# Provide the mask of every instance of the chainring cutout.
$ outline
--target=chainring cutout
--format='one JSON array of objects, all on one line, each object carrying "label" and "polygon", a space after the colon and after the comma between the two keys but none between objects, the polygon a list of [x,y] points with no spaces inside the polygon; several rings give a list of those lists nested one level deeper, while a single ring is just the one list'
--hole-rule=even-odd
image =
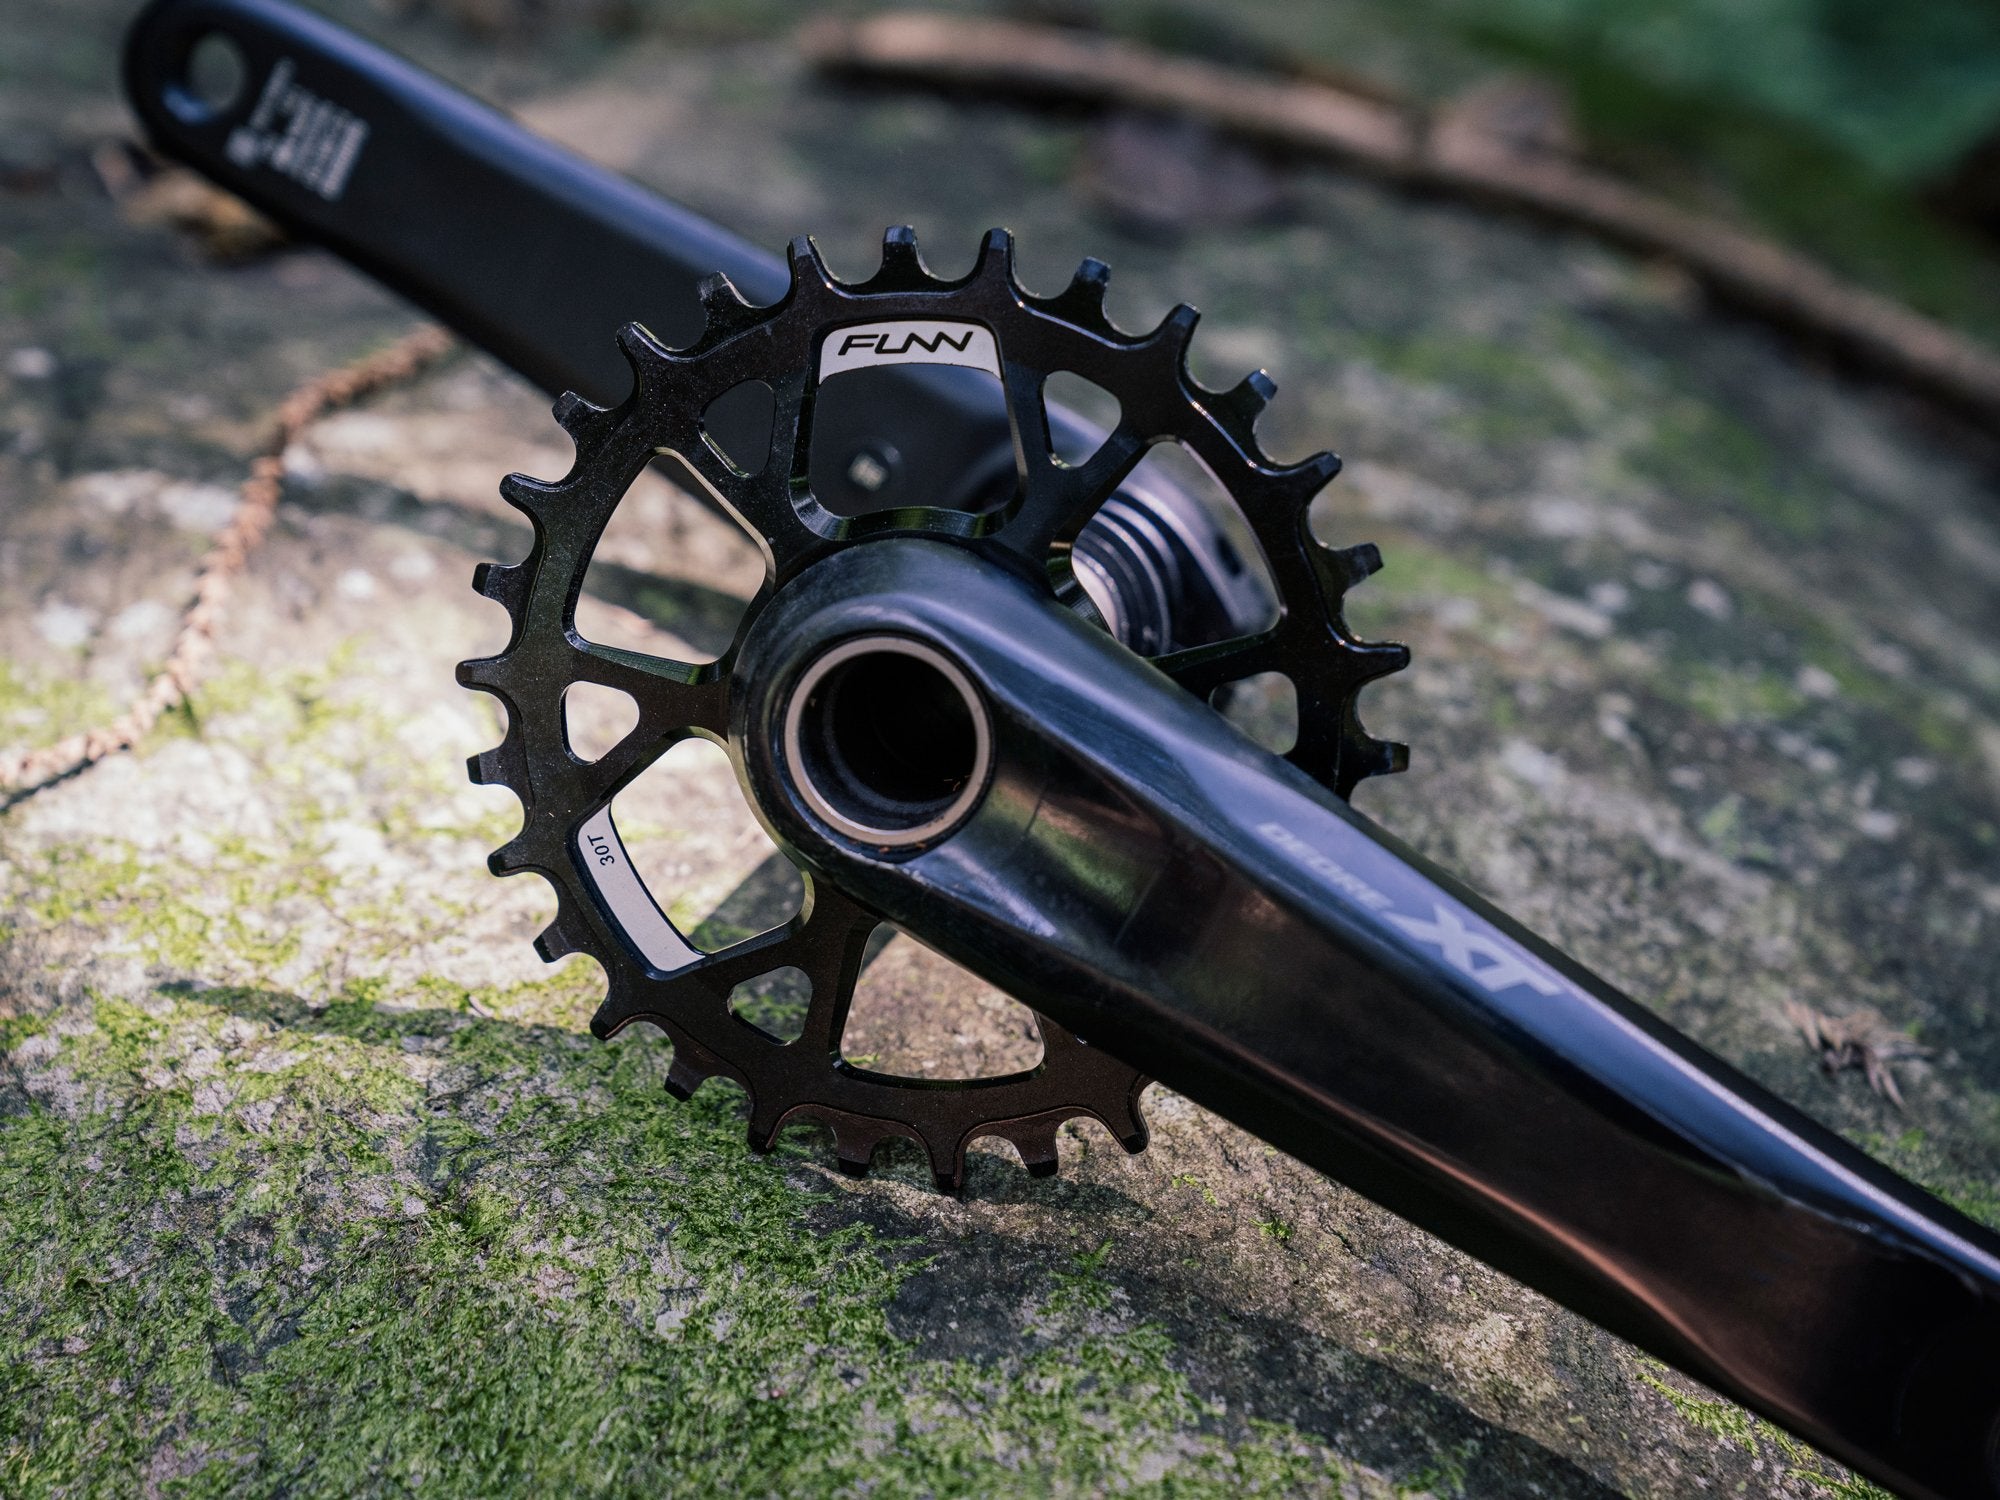
[{"label": "chainring cutout", "polygon": [[[656,1025],[674,1044],[666,1088],[682,1099],[717,1074],[747,1090],[751,1147],[768,1152],[786,1124],[813,1119],[830,1126],[842,1170],[864,1174],[879,1143],[899,1136],[921,1145],[940,1189],[962,1186],[968,1143],[983,1136],[1011,1141],[1032,1174],[1056,1171],[1058,1126],[1079,1116],[1097,1119],[1130,1152],[1147,1143],[1139,1098],[1149,1079],[1040,1016],[1041,1063],[1008,1076],[951,1081],[878,1074],[841,1057],[840,1038],[877,915],[809,873],[803,909],[784,926],[709,954],[698,951],[666,916],[633,867],[609,812],[613,797],[677,742],[695,735],[726,746],[734,645],[711,664],[690,664],[590,642],[577,631],[574,611],[595,546],[628,487],[656,456],[672,455],[761,547],[767,576],[736,637],[777,589],[829,552],[888,535],[921,534],[954,542],[1060,588],[1074,541],[1156,442],[1177,442],[1207,467],[1235,503],[1264,557],[1281,609],[1268,630],[1154,657],[1154,664],[1199,696],[1268,671],[1286,674],[1297,691],[1299,735],[1287,758],[1344,798],[1362,777],[1403,768],[1405,748],[1369,737],[1355,711],[1360,688],[1408,663],[1405,647],[1356,641],[1341,618],[1344,592],[1381,565],[1373,545],[1328,548],[1311,534],[1307,507],[1340,466],[1330,452],[1281,466],[1264,455],[1252,428],[1276,388],[1261,370],[1225,392],[1203,388],[1185,367],[1197,313],[1183,304],[1143,336],[1118,331],[1102,308],[1109,269],[1087,259],[1059,295],[1029,294],[1014,277],[1011,235],[991,231],[968,275],[947,281],[926,268],[908,227],[886,232],[880,269],[857,285],[837,282],[808,238],[790,245],[790,289],[771,307],[752,307],[719,275],[700,286],[707,326],[688,348],[668,349],[637,323],[618,333],[634,387],[615,409],[564,395],[553,414],[577,446],[572,471],[556,482],[509,475],[500,493],[533,521],[534,545],[520,564],[481,564],[474,589],[507,609],[513,630],[500,654],[460,664],[459,682],[500,698],[509,722],[501,744],[469,760],[473,782],[509,786],[525,805],[523,829],[488,858],[494,874],[536,871],[555,888],[559,912],[535,944],[545,961],[583,951],[605,967],[609,991],[591,1026],[604,1039],[638,1020]],[[1014,443],[1013,497],[987,512],[919,507],[838,516],[817,501],[807,480],[815,387],[844,358],[882,356],[885,349],[989,367],[1000,378]],[[1075,373],[1118,397],[1120,420],[1093,455],[1066,464],[1053,452],[1042,389],[1057,370]],[[775,396],[770,451],[754,472],[702,431],[708,403],[746,381],[762,381]],[[625,692],[638,706],[638,724],[594,761],[576,755],[565,733],[563,693],[585,681]],[[803,972],[811,990],[801,1034],[782,1042],[731,1011],[736,986],[787,967]]]}]

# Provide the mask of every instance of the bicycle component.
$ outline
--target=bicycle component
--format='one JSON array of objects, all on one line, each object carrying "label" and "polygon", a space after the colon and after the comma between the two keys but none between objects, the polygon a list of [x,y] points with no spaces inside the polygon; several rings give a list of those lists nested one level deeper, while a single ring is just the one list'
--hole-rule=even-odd
[{"label": "bicycle component", "polygon": [[[594,645],[576,635],[572,613],[594,545],[633,478],[657,453],[673,453],[761,543],[769,576],[743,628],[799,574],[830,554],[898,533],[950,538],[1054,597],[1076,537],[1156,441],[1182,441],[1224,479],[1265,553],[1287,606],[1263,633],[1160,659],[1203,690],[1279,663],[1296,671],[1302,715],[1294,761],[1340,792],[1401,756],[1362,730],[1352,702],[1362,683],[1405,664],[1404,648],[1355,643],[1339,621],[1340,594],[1377,562],[1372,548],[1332,551],[1311,538],[1304,507],[1339,465],[1329,454],[1283,469],[1262,458],[1250,426],[1273,387],[1260,373],[1226,394],[1194,385],[1183,364],[1195,314],[1183,306],[1144,338],[1117,332],[1101,310],[1108,271],[1089,260],[1060,297],[1032,297],[1014,281],[1010,237],[995,230],[967,278],[943,282],[924,267],[910,229],[888,231],[879,272],[860,286],[834,281],[808,240],[793,244],[789,290],[773,307],[752,308],[723,276],[703,283],[707,327],[685,350],[670,349],[633,324],[619,338],[635,382],[628,399],[612,411],[566,395],[555,414],[578,448],[573,473],[553,484],[511,475],[501,492],[535,520],[536,546],[521,565],[482,567],[475,587],[510,610],[514,632],[502,655],[461,666],[460,681],[500,696],[509,713],[507,739],[472,762],[474,780],[511,786],[528,809],[523,832],[491,859],[497,874],[532,868],[557,887],[560,915],[537,943],[545,959],[585,950],[605,965],[610,989],[593,1027],[606,1037],[638,1019],[660,1026],[675,1042],[671,1087],[684,1096],[710,1075],[729,1075],[751,1094],[751,1142],[765,1151],[786,1122],[813,1117],[832,1125],[842,1167],[863,1172],[878,1142],[894,1134],[921,1142],[941,1186],[960,1184],[968,1141],[985,1134],[1013,1141],[1031,1171],[1055,1170],[1057,1125],[1080,1114],[1098,1118],[1129,1151],[1144,1146],[1139,1073],[1042,1020],[1043,1062],[1030,1072],[950,1084],[877,1074],[841,1058],[838,1046],[867,940],[880,917],[833,886],[810,880],[806,909],[788,926],[707,956],[697,953],[639,882],[609,814],[610,799],[679,739],[698,734],[725,744],[736,695],[732,650],[701,668]],[[807,799],[829,823],[884,849],[911,851],[948,832],[984,785],[985,727],[970,687],[950,661],[918,645],[838,645],[812,666],[789,721]],[[979,512],[934,506],[842,517],[811,492],[806,458],[820,382],[843,364],[948,358],[989,369],[1007,394],[1015,458],[1010,500]],[[1092,456],[1072,466],[1056,460],[1043,408],[1043,385],[1058,370],[1073,370],[1118,395],[1123,417]],[[567,747],[562,695],[584,680],[623,690],[639,704],[639,723],[616,748],[587,764]],[[729,1009],[735,986],[785,967],[805,972],[812,986],[803,1036],[783,1046]],[[765,449],[732,461],[702,425],[711,403],[748,379],[772,389],[777,415]],[[861,767],[853,728],[915,719],[931,723],[930,739],[962,742],[962,763]]]},{"label": "bicycle component", "polygon": [[[691,341],[703,326],[697,282],[718,271],[758,302],[776,301],[789,282],[783,262],[699,216],[548,142],[389,52],[283,0],[154,0],[130,26],[124,56],[126,94],[154,146],[247,200],[297,238],[326,245],[544,389],[612,403],[626,388],[611,333],[637,316],[670,343]],[[818,499],[838,515],[915,504],[975,507],[1011,469],[1008,430],[979,399],[976,373],[943,365],[898,365],[886,371],[895,399],[821,409],[811,482]],[[1238,636],[1270,615],[1272,599],[1197,497],[1150,477],[1121,493],[1077,550],[1080,565],[1111,601],[1111,622],[1128,644],[1149,654]],[[1104,435],[1074,413],[1051,406],[1050,422],[1061,451],[1090,451]],[[202,90],[202,55],[232,51],[242,83],[232,99]],[[727,452],[762,438],[754,417],[720,412],[712,433]]]},{"label": "bicycle component", "polygon": [[[1792,1429],[1902,1494],[1969,1499],[2000,1494],[2000,1241],[1709,1055],[1232,729],[1161,674],[1055,608],[1025,579],[933,539],[895,538],[828,556],[779,591],[749,628],[735,663],[731,739],[765,823],[820,887],[834,886],[1187,1096]],[[977,695],[990,731],[986,791],[951,831],[914,852],[883,849],[830,823],[801,795],[800,758],[783,731],[797,687],[824,650],[860,636],[891,636],[949,659]]]},{"label": "bicycle component", "polygon": [[[626,999],[684,963],[710,963],[692,954],[620,862],[579,872],[559,814],[589,801],[546,706],[553,679],[623,674],[654,702],[653,728],[699,708],[702,734],[731,738],[759,806],[812,881],[813,908],[765,946],[823,934],[837,979],[861,920],[893,919],[1105,1045],[1068,1051],[1075,1090],[1107,1102],[1148,1070],[1915,1497],[1995,1497],[1996,1239],[1739,1078],[1240,737],[1062,607],[990,513],[950,539],[821,528],[764,598],[725,675],[554,643],[568,606],[513,568],[485,574],[552,677],[538,680],[527,659],[474,665],[534,708],[478,766],[531,799],[526,828],[501,861],[553,860],[566,895],[545,949],[558,952],[576,930],[637,966]],[[785,272],[702,220],[557,150],[390,56],[279,0],[156,0],[132,27],[126,84],[154,143],[252,201],[298,236],[329,244],[552,390],[573,386],[605,400],[624,388],[599,335],[637,311],[676,338],[699,336],[693,275],[720,266],[761,299],[786,295]],[[1247,665],[1250,651],[1217,647],[1269,607],[1188,496],[1126,487],[1077,536],[1055,594],[1075,605],[1086,578],[1122,642],[1165,657],[1192,686]],[[890,369],[909,391],[909,421],[858,424],[809,486],[831,516],[950,499],[975,511],[1010,465],[991,429],[967,418],[951,369]],[[843,633],[923,645],[963,676],[988,736],[968,761],[948,703],[973,708],[948,674],[927,741],[854,745],[852,715],[801,705],[798,753],[784,749],[785,693]],[[939,801],[950,812],[904,847],[856,841],[803,797],[802,782],[865,831]],[[192,57],[218,40],[240,52],[242,89],[209,87]],[[560,520],[537,540],[536,564],[577,560],[578,523]],[[1095,447],[1064,413],[1050,412],[1064,452]],[[882,1123],[857,1119],[840,1141],[856,1159]],[[572,405],[577,430],[604,436],[619,423]],[[1311,653],[1274,639],[1257,645],[1267,662]],[[1373,561],[1358,550],[1333,569],[1335,586]],[[557,487],[516,491],[555,515]],[[1045,1121],[1029,1118],[1014,1134],[1040,1144]],[[874,668],[840,689],[880,690]],[[978,1091],[937,1092],[951,1109]]]}]

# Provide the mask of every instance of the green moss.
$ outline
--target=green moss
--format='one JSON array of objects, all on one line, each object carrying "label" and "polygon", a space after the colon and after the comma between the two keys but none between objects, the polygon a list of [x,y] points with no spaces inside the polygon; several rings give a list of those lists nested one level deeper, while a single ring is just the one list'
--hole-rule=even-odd
[{"label": "green moss", "polygon": [[0,749],[40,748],[109,719],[114,711],[108,695],[97,684],[74,676],[37,672],[0,658]]},{"label": "green moss", "polygon": [[1015,155],[1020,170],[1027,181],[1039,188],[1057,187],[1069,181],[1075,174],[1084,151],[1083,133],[1075,129],[1037,128],[1023,135],[1016,144]]},{"label": "green moss", "polygon": [[415,901],[403,892],[343,876],[331,856],[345,839],[379,837],[385,848],[412,848],[473,837],[491,847],[512,833],[519,815],[506,810],[466,824],[448,811],[462,787],[444,766],[413,762],[396,751],[398,724],[372,700],[346,655],[339,652],[311,669],[271,674],[232,665],[196,696],[193,713],[177,731],[227,750],[253,766],[261,795],[281,810],[270,832],[254,839],[223,829],[203,832],[200,848],[147,849],[117,838],[26,845],[10,839],[0,818],[0,849],[26,880],[18,914],[41,927],[111,929],[156,965],[225,982],[256,982],[310,957],[303,933],[339,937],[337,953],[324,942],[317,963],[389,958],[419,941],[447,936],[469,909],[463,900],[434,889]]},{"label": "green moss", "polygon": [[2000,1231],[2000,1186],[1976,1168],[1969,1168],[1924,1130],[1913,1129],[1893,1138],[1874,1131],[1855,1137],[1862,1148],[1974,1220]]},{"label": "green moss", "polygon": [[1641,1382],[1663,1395],[1682,1418],[1703,1431],[1756,1455],[1756,1419],[1741,1408],[1725,1400],[1701,1398],[1685,1392],[1661,1379],[1654,1371],[1663,1368],[1646,1361],[1638,1371]]},{"label": "green moss", "polygon": [[1752,665],[1696,662],[1674,674],[1679,691],[1676,695],[1703,718],[1724,726],[1780,722],[1798,712],[1808,700],[1793,684],[1772,671]]},{"label": "green moss", "polygon": [[1786,459],[1754,428],[1705,399],[1688,394],[1669,394],[1651,404],[1644,433],[1625,448],[1624,461],[1634,474],[1651,481],[1672,496],[1712,504],[1721,511],[1765,524],[1781,537],[1804,541],[1822,536],[1837,496],[1798,465]]},{"label": "green moss", "polygon": [[10,1494],[115,1493],[150,1471],[184,1494],[352,1494],[422,1486],[439,1494],[871,1493],[1338,1493],[1342,1471],[1324,1449],[1275,1424],[1222,1440],[1216,1413],[1191,1393],[1161,1329],[1115,1322],[1104,1244],[1043,1284],[1043,1346],[1000,1369],[923,1358],[890,1331],[884,1308],[914,1264],[908,1250],[840,1217],[791,1144],[763,1162],[744,1151],[738,1094],[714,1084],[678,1108],[659,1098],[665,1048],[648,1042],[585,1046],[559,1028],[497,1019],[576,1000],[574,981],[479,996],[434,978],[400,994],[366,980],[314,1004],[262,990],[169,990],[146,1007],[98,997],[88,1029],[37,1061],[73,1083],[108,1085],[66,1111],[40,1105],[0,1121],[0,1383],[0,1487]]},{"label": "green moss", "polygon": [[1400,534],[1384,548],[1385,566],[1368,584],[1370,595],[1393,601],[1409,600],[1431,603],[1447,599],[1502,601],[1509,597],[1504,586],[1485,569],[1462,556],[1425,542],[1410,534]]},{"label": "green moss", "polygon": [[1466,1494],[1468,1453],[1450,1454],[1396,1485],[1397,1495],[1424,1495],[1438,1497],[1457,1497]]},{"label": "green moss", "polygon": [[1442,429],[1473,443],[1516,447],[1554,437],[1581,437],[1590,429],[1572,391],[1558,377],[1559,358],[1543,334],[1526,340],[1484,339],[1448,334],[1391,336],[1344,328],[1338,332],[1340,358],[1362,357],[1388,374],[1414,384],[1447,389],[1466,399],[1441,419]]},{"label": "green moss", "polygon": [[1841,1500],[1894,1500],[1887,1491],[1845,1471],[1778,1427],[1725,1400],[1694,1395],[1662,1379],[1668,1367],[1641,1356],[1638,1373],[1642,1383],[1661,1394],[1684,1420],[1698,1429],[1770,1463],[1771,1467],[1810,1485],[1817,1492]]}]

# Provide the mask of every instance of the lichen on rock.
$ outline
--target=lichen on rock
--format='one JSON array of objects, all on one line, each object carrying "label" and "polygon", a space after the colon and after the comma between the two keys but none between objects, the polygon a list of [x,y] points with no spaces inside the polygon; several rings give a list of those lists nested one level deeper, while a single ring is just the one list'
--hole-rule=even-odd
[{"label": "lichen on rock", "polygon": [[[462,758],[499,737],[488,702],[451,687],[451,664],[495,645],[501,617],[464,587],[474,560],[520,556],[527,538],[491,489],[504,470],[559,471],[562,441],[534,396],[471,356],[303,444],[274,533],[232,607],[222,670],[143,748],[0,811],[0,1488],[10,1493],[259,1493],[1514,1494],[1860,1493],[1833,1465],[1578,1319],[1157,1087],[1152,1149],[1129,1159],[1091,1126],[1067,1128],[1053,1181],[980,1146],[963,1199],[934,1195],[918,1157],[895,1146],[856,1184],[810,1128],[756,1159],[727,1084],[671,1104],[659,1037],[588,1038],[601,974],[580,958],[544,971],[527,946],[553,907],[539,881],[494,882],[482,861],[521,815],[507,793],[463,784]],[[1379,541],[1389,564],[1352,599],[1361,633],[1410,641],[1417,665],[1365,697],[1369,726],[1415,746],[1411,772],[1365,785],[1358,804],[1754,1076],[1989,1222],[2000,1222],[2000,1069],[1990,976],[2000,968],[2000,553],[1988,441],[1820,370],[1780,340],[1659,292],[1653,273],[1574,237],[1291,167],[1289,222],[1195,230],[1170,249],[1092,219],[1056,163],[1080,150],[1072,122],[810,87],[782,42],[737,41],[551,62],[528,78],[560,119],[617,118],[633,169],[767,243],[813,227],[842,272],[862,270],[883,224],[915,219],[947,268],[995,221],[1016,226],[1028,282],[1052,286],[1084,252],[1115,263],[1113,313],[1136,327],[1182,296],[1206,307],[1195,372],[1216,385],[1261,362],[1281,377],[1264,436],[1278,453],[1333,442],[1354,460],[1315,521],[1339,541]],[[164,486],[229,486],[273,392],[392,336],[409,314],[329,259],[304,250],[217,271],[96,198],[0,197],[19,294],[0,304],[0,343],[49,351],[0,381],[0,739],[21,744],[82,728],[142,681],[203,544]],[[708,642],[756,581],[721,524],[663,486],[647,512],[663,541],[622,554],[598,601],[668,647]],[[718,933],[763,911],[751,845],[661,799],[648,812]],[[1868,1007],[1929,1054],[1897,1065],[1904,1109],[1820,1065],[1784,1013],[1787,1000],[1840,1016]],[[971,982],[885,968],[882,1044],[920,1049],[926,1022],[986,1006]],[[0,114],[36,107],[80,151],[103,109],[99,82],[46,78]],[[410,31],[448,69],[484,66],[470,50]]]}]

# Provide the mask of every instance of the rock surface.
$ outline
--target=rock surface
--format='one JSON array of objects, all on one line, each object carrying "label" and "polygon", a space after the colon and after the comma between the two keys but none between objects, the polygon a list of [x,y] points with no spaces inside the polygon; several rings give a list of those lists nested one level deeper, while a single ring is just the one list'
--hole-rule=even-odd
[{"label": "rock surface", "polygon": [[[322,424],[294,454],[281,520],[231,608],[223,668],[147,746],[0,811],[0,1481],[7,1493],[1248,1493],[1630,1496],[1864,1494],[1834,1466],[1565,1312],[1156,1087],[1152,1149],[1129,1159],[1093,1127],[1065,1131],[1062,1177],[1035,1182],[989,1142],[962,1200],[934,1195],[916,1154],[886,1147],[868,1181],[845,1180],[812,1130],[755,1159],[727,1085],[672,1105],[658,1038],[589,1039],[600,972],[581,958],[544,971],[527,946],[554,908],[539,881],[492,881],[482,859],[518,822],[510,795],[463,784],[462,759],[499,737],[490,702],[452,686],[452,664],[500,643],[501,615],[465,588],[473,562],[526,549],[497,477],[565,470],[567,446],[535,395],[470,354],[409,389]],[[1212,385],[1265,364],[1283,388],[1263,433],[1280,456],[1332,442],[1351,462],[1322,503],[1327,536],[1380,542],[1389,565],[1352,600],[1361,633],[1410,642],[1417,665],[1367,695],[1369,725],[1416,747],[1408,775],[1365,785],[1357,804],[1765,1084],[1993,1224],[2000,1200],[2000,471],[1990,439],[1820,367],[1796,345],[1704,307],[1669,276],[1574,236],[1290,168],[1287,223],[1194,227],[1170,245],[1092,216],[1085,126],[982,105],[834,90],[806,78],[781,37],[493,54],[414,16],[390,38],[590,151],[771,244],[812,229],[840,273],[864,272],[883,224],[914,222],[939,267],[968,263],[982,229],[1011,224],[1030,285],[1055,287],[1083,253],[1114,263],[1113,316],[1138,328],[1184,297],[1206,310],[1194,367]],[[109,61],[126,6],[1,4],[0,117],[23,187],[0,204],[0,745],[47,742],[105,716],[158,658],[276,395],[408,327],[408,310],[314,251],[213,268],[164,228],[129,225],[92,184],[89,149],[123,128]],[[715,941],[782,916],[787,893],[724,765],[687,755],[633,789],[619,811],[677,916]],[[713,652],[758,574],[746,544],[661,484],[592,590],[601,625],[665,652]],[[1009,1003],[900,944],[879,959],[864,1048],[941,1071],[1020,1049]],[[1895,1066],[1905,1108],[1817,1067],[1784,1002],[1843,1016],[1867,1007],[1929,1054]]]}]

